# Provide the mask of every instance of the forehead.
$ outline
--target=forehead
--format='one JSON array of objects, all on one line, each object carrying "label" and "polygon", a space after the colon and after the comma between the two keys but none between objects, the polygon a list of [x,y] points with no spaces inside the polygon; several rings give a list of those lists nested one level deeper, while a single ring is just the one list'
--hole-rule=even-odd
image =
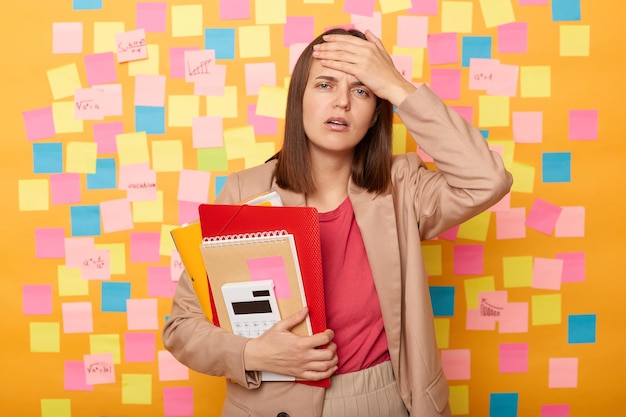
[{"label": "forehead", "polygon": [[352,75],[341,71],[329,68],[322,66],[318,59],[312,59],[311,65],[309,69],[308,80],[309,82],[313,82],[319,77],[327,77],[335,79],[339,81],[345,79],[351,84],[360,83],[358,79]]}]

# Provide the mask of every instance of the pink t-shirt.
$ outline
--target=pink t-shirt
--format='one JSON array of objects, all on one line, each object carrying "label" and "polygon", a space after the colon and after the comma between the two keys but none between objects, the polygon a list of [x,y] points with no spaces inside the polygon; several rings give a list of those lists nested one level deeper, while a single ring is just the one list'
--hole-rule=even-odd
[{"label": "pink t-shirt", "polygon": [[358,227],[350,200],[346,198],[344,202],[333,211],[319,214],[327,326],[336,333],[333,341],[337,344],[338,364],[339,368],[337,374],[352,372],[368,368],[389,359],[388,347],[377,293],[360,231]]}]

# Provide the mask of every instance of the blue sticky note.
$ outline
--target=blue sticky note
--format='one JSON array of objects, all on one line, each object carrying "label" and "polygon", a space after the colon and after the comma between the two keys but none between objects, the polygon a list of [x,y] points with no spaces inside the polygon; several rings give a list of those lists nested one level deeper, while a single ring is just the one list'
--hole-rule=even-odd
[{"label": "blue sticky note", "polygon": [[430,286],[429,288],[434,317],[435,316],[454,316],[454,310],[455,288],[454,286]]},{"label": "blue sticky note", "polygon": [[228,176],[215,176],[215,196],[218,196],[222,190],[226,181],[227,177]]},{"label": "blue sticky note", "polygon": [[72,236],[99,236],[101,233],[100,222],[101,218],[100,213],[100,205],[91,205],[89,206],[74,206],[70,207],[71,227]]},{"label": "blue sticky note", "polygon": [[571,182],[571,152],[546,152],[542,154],[542,181],[545,183],[564,183]]},{"label": "blue sticky note", "polygon": [[127,312],[127,301],[131,296],[131,286],[130,282],[101,282],[101,312]]},{"label": "blue sticky note", "polygon": [[552,21],[581,21],[581,9],[580,0],[552,0]]},{"label": "blue sticky note", "polygon": [[568,344],[575,344],[596,343],[596,314],[582,314],[580,315],[568,315]]},{"label": "blue sticky note", "polygon": [[102,0],[73,0],[73,10],[101,10],[102,8]]},{"label": "blue sticky note", "polygon": [[165,107],[143,106],[135,106],[135,131],[140,132],[145,132],[148,134],[165,134]]},{"label": "blue sticky note", "polygon": [[492,38],[488,36],[464,36],[462,39],[462,67],[470,67],[470,58],[476,58],[491,59],[492,51]]},{"label": "blue sticky note", "polygon": [[61,143],[33,143],[33,157],[34,173],[63,173],[63,149]]},{"label": "blue sticky note", "polygon": [[485,130],[481,129],[480,132],[485,139],[488,139],[489,135],[489,130]]},{"label": "blue sticky note", "polygon": [[518,413],[518,393],[490,393],[489,417],[517,417]]},{"label": "blue sticky note", "polygon": [[235,53],[235,28],[207,28],[205,31],[205,49],[210,50],[215,50],[215,59],[234,59]]},{"label": "blue sticky note", "polygon": [[87,174],[86,188],[90,190],[105,189],[114,189],[117,187],[116,176],[116,163],[114,158],[96,159],[96,170],[95,174]]}]

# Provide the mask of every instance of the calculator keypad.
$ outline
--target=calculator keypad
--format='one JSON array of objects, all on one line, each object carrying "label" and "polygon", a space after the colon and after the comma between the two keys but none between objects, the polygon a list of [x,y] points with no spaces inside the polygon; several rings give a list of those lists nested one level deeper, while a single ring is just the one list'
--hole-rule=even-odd
[{"label": "calculator keypad", "polygon": [[233,324],[233,332],[238,335],[250,338],[254,338],[259,336],[275,324],[278,321],[272,320],[264,320],[262,321],[238,321]]}]

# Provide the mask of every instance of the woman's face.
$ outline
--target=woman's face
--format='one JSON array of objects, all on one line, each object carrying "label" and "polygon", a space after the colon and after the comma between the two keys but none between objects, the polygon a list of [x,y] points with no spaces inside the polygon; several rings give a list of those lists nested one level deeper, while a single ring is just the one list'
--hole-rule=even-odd
[{"label": "woman's face", "polygon": [[311,152],[319,151],[323,153],[342,154],[352,153],[355,147],[365,135],[373,122],[377,100],[376,96],[354,76],[338,71],[323,67],[317,60],[313,60],[311,66],[308,79],[303,96],[303,123],[305,132],[309,141],[309,148]]}]

